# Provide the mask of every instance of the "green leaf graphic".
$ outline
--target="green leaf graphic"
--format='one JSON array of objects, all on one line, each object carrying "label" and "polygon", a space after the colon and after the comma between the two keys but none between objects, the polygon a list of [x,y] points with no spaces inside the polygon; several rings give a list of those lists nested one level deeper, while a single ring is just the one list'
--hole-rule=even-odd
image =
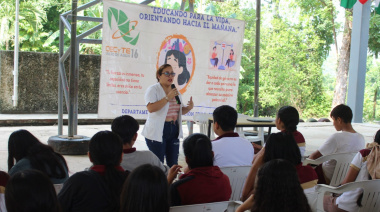
[{"label": "green leaf graphic", "polygon": [[[128,21],[128,22],[122,25],[120,25],[118,26],[121,32],[121,34],[125,34],[125,33],[129,32],[130,29],[129,26],[130,21]],[[130,35],[130,33],[129,33],[126,35]]]},{"label": "green leaf graphic", "polygon": [[[118,25],[118,29],[120,30],[120,35],[123,39],[123,40],[132,45],[136,45],[139,38],[139,35],[140,33],[134,38],[129,35],[131,35],[130,31],[135,30],[135,24],[130,24],[130,21],[128,20],[128,16],[122,11],[112,7],[111,6],[108,10],[108,15],[107,13],[108,18],[108,22],[111,29],[112,29],[111,22],[112,24],[112,17],[114,17]],[[130,28],[131,26],[131,30]]]},{"label": "green leaf graphic", "polygon": [[138,40],[140,32],[136,37],[136,38],[129,43],[132,45],[136,45],[136,44]]},{"label": "green leaf graphic", "polygon": [[128,20],[128,18],[126,14],[122,11],[120,11],[119,16],[118,25],[120,25],[124,23],[124,22]]}]

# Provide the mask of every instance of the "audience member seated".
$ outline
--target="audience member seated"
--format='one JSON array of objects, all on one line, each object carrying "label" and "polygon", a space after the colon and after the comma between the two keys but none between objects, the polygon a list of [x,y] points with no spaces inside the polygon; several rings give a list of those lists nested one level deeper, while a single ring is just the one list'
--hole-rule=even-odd
[{"label": "audience member seated", "polygon": [[122,161],[121,166],[126,170],[131,171],[137,167],[144,164],[151,164],[160,168],[167,176],[168,168],[166,165],[163,165],[156,155],[150,151],[136,151],[136,148],[133,147],[138,135],[137,133],[139,129],[139,125],[137,121],[132,117],[127,115],[123,115],[118,117],[113,120],[111,128],[113,132],[117,134],[121,137],[123,144],[123,152],[124,152]]},{"label": "audience member seated", "polygon": [[[373,179],[380,179],[380,130],[378,130],[375,136],[374,142],[367,145],[367,148],[359,151],[352,161],[348,172],[345,178],[342,183],[343,184]],[[324,196],[324,210],[330,212],[354,211],[358,211],[361,205],[358,203],[362,197],[364,191],[360,188],[352,191],[345,192],[338,197],[329,195]]]},{"label": "audience member seated", "polygon": [[8,212],[29,212],[33,211],[44,212],[61,212],[54,187],[51,181],[48,176],[44,173],[40,171],[36,170],[22,170],[12,175],[12,176],[6,186],[5,193],[5,197],[6,207]]},{"label": "audience member seated", "polygon": [[[282,132],[291,132],[293,135],[298,146],[299,146],[301,154],[301,158],[302,156],[303,158],[306,147],[306,145],[305,140],[302,134],[298,131],[297,130],[297,126],[299,122],[299,114],[297,110],[294,107],[290,106],[282,106],[277,113],[275,123],[276,124],[276,128]],[[254,147],[258,149],[259,149],[263,148],[261,146],[253,143]]]},{"label": "audience member seated", "polygon": [[[336,130],[343,132],[336,133],[329,137],[326,142],[313,153],[308,157],[311,159],[316,159],[322,156],[327,155],[338,153],[344,153],[357,152],[363,148],[364,148],[365,142],[364,137],[359,133],[354,130],[351,124],[353,114],[349,106],[342,104],[337,106],[331,111],[330,115],[333,120],[333,124]],[[319,179],[318,184],[329,184],[333,174],[336,164],[336,160],[329,160],[318,166],[316,170]]]},{"label": "audience member seated", "polygon": [[223,173],[218,166],[213,166],[213,155],[211,141],[206,135],[196,133],[189,136],[183,142],[183,146],[185,157],[189,170],[188,172],[180,176],[181,179],[171,185],[170,191],[172,206],[196,204],[215,202],[224,201],[228,201],[231,195],[231,188],[228,176]]},{"label": "audience member seated", "polygon": [[5,202],[4,195],[5,191],[5,187],[9,179],[9,175],[6,172],[0,171],[0,211],[2,211],[6,212]]},{"label": "audience member seated", "polygon": [[276,159],[283,159],[288,161],[295,166],[301,187],[303,188],[305,193],[314,192],[314,188],[317,183],[318,178],[314,170],[311,166],[303,166],[301,162],[301,157],[300,150],[292,134],[287,132],[281,132],[277,133],[274,133],[270,135],[266,143],[265,150],[263,157],[255,159],[254,163],[251,168],[250,172],[245,183],[242,196],[244,200],[249,197],[252,193],[254,189],[255,183],[255,178],[258,170],[263,163]]},{"label": "audience member seated", "polygon": [[[66,162],[63,156],[56,152],[49,146],[42,143],[33,135],[29,131],[25,130],[19,130],[12,133],[9,138],[8,145],[8,172],[10,176],[12,176],[19,171],[30,169],[35,169],[40,171],[48,175],[51,180],[53,184],[60,184],[64,182],[68,179],[68,167]],[[16,164],[13,163],[16,161]]]},{"label": "audience member seated", "polygon": [[252,212],[272,211],[291,212],[311,212],[310,206],[308,204],[307,199],[300,185],[299,177],[293,164],[292,164],[286,160],[280,159],[276,159],[265,163],[259,170],[257,176],[258,180],[257,180],[254,192],[236,211],[237,212],[242,212],[251,209]]},{"label": "audience member seated", "polygon": [[169,212],[169,202],[168,183],[166,177],[164,173],[161,169],[156,166],[149,164],[145,164],[134,169],[132,173],[128,177],[126,181],[123,186],[123,190],[121,196],[121,208],[120,212],[154,212],[152,211]]},{"label": "audience member seated", "polygon": [[248,166],[252,164],[254,154],[254,150],[250,142],[246,139],[242,138],[236,133],[234,131],[237,121],[238,115],[236,110],[232,107],[227,105],[223,105],[215,109],[213,113],[214,127],[214,131],[219,137],[212,141],[212,146],[214,153],[214,165],[219,167],[236,166]]},{"label": "audience member seated", "polygon": [[62,189],[58,195],[58,199],[62,207],[63,211],[118,211],[120,204],[120,197],[122,186],[129,172],[125,172],[120,165],[120,163],[122,156],[122,141],[118,135],[109,131],[100,131],[92,137],[89,143],[89,149],[88,156],[93,165],[88,171],[78,172],[69,178],[64,184]]}]

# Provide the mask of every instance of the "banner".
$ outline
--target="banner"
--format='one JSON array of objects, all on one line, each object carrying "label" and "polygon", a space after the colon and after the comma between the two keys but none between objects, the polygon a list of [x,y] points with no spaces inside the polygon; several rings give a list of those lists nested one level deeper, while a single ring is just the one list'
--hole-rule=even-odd
[{"label": "banner", "polygon": [[193,110],[183,116],[183,120],[192,120],[192,116],[196,113],[212,113],[216,107],[227,104],[236,107],[239,78],[239,73],[244,32],[244,21],[176,10],[153,7],[116,1],[104,0],[102,55],[100,81],[98,116],[102,118],[112,118],[125,114],[130,115],[137,119],[146,119],[148,113],[144,99],[146,89],[157,82],[156,71],[160,65],[167,63],[171,64],[176,75],[173,81],[182,96],[185,105],[192,97],[194,104]]}]

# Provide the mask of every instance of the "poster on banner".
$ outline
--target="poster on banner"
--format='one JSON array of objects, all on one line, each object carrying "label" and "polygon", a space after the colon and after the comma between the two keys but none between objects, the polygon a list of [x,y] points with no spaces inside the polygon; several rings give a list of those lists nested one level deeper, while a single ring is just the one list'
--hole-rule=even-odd
[{"label": "poster on banner", "polygon": [[173,80],[175,85],[182,95],[183,102],[186,104],[192,96],[194,103],[194,109],[184,116],[182,120],[192,120],[192,116],[197,113],[212,113],[216,107],[227,104],[236,107],[237,96],[239,81],[239,74],[244,32],[244,21],[182,11],[108,0],[104,0],[102,52],[100,82],[98,116],[102,118],[112,118],[122,115],[130,115],[137,119],[146,119],[148,113],[144,98],[146,89],[157,82],[156,71],[160,65],[167,63],[171,65],[176,75]]}]

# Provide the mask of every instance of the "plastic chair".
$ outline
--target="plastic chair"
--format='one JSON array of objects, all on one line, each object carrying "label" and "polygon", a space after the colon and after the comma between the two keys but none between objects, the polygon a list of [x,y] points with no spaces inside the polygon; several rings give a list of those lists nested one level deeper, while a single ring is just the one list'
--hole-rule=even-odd
[{"label": "plastic chair", "polygon": [[312,159],[307,158],[303,161],[303,165],[311,164],[318,165],[326,161],[332,160],[336,160],[336,164],[330,184],[332,186],[338,186],[342,182],[345,177],[347,173],[352,160],[357,153],[337,153],[339,154],[334,154],[323,156],[315,160],[310,160]]},{"label": "plastic chair", "polygon": [[225,167],[221,168],[222,172],[229,177],[231,187],[232,191],[230,199],[230,201],[238,201],[240,200],[243,188],[248,175],[251,168],[251,166],[234,166],[232,167]]},{"label": "plastic chair", "polygon": [[361,202],[362,206],[359,209],[359,211],[364,212],[376,212],[380,211],[380,179],[376,180],[370,180],[366,181],[354,182],[343,185],[339,187],[335,187],[322,184],[316,185],[316,190],[318,193],[317,207],[317,211],[323,211],[323,198],[326,192],[330,192],[340,194],[344,192],[354,190],[358,188],[363,188],[363,197]]},{"label": "plastic chair", "polygon": [[227,210],[229,203],[229,201],[225,201],[223,202],[219,202],[200,204],[191,205],[179,206],[171,207],[169,211],[172,212],[223,212]]},{"label": "plastic chair", "polygon": [[[194,122],[198,124],[200,129],[200,133],[207,135],[208,129],[208,127],[209,119],[212,118],[212,114],[200,113],[198,114],[194,114],[193,119]],[[211,125],[211,133],[210,138],[212,141],[215,137],[213,131],[212,133],[212,129],[213,125]]]}]

